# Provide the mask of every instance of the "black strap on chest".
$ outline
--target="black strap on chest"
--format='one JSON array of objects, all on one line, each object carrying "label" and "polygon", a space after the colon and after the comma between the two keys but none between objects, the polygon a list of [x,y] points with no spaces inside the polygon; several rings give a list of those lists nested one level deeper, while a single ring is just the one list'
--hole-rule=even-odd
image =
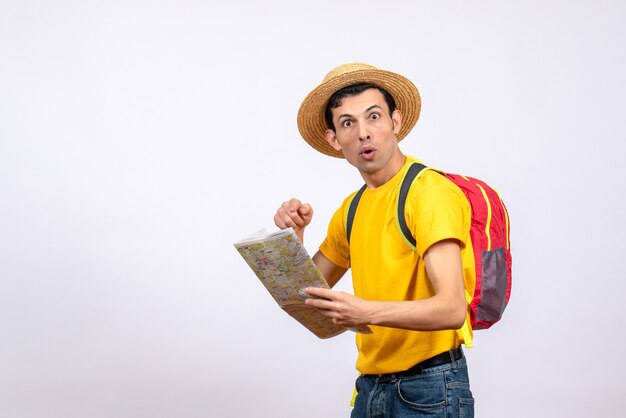
[{"label": "black strap on chest", "polygon": [[355,195],[352,200],[349,207],[346,224],[346,229],[348,245],[350,242],[351,231],[357,207],[363,193],[367,187],[366,183],[361,188]]},{"label": "black strap on chest", "polygon": [[[405,213],[406,200],[408,195],[409,190],[415,178],[423,171],[427,169],[425,165],[416,162],[411,164],[404,177],[401,185],[398,200],[397,211],[396,215],[400,229],[405,238],[415,247],[416,245],[416,240],[413,236],[406,222]],[[356,212],[361,197],[367,186],[365,184],[354,196],[349,206],[346,224],[346,230],[348,243],[350,243],[351,230],[353,225]]]}]

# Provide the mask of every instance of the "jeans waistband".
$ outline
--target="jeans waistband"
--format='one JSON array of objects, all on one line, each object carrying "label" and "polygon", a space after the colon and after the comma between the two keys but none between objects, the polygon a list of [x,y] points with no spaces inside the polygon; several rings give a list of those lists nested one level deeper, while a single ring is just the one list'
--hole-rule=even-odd
[{"label": "jeans waistband", "polygon": [[441,353],[419,363],[404,371],[392,373],[376,375],[366,375],[364,376],[380,377],[391,376],[395,377],[412,376],[421,374],[423,370],[434,367],[451,363],[460,359],[463,358],[464,354],[461,346],[457,347],[457,348]]}]

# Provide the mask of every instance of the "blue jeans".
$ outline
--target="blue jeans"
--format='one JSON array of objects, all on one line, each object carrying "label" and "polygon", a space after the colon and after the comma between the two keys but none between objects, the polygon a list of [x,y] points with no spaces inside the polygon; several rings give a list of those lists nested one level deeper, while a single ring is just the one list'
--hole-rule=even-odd
[{"label": "blue jeans", "polygon": [[398,376],[393,374],[377,375],[364,375],[357,377],[356,386],[358,392],[351,418],[377,418],[430,417],[453,418],[474,418],[474,400],[470,389],[466,358],[462,357],[455,362],[425,369],[419,374]]}]

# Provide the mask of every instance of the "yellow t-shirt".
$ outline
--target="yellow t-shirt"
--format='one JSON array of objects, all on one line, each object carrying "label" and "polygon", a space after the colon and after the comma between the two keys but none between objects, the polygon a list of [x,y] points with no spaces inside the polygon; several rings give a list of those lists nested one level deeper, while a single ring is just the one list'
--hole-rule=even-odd
[{"label": "yellow t-shirt", "polygon": [[[329,224],[327,236],[320,247],[320,251],[332,262],[345,268],[351,268],[355,295],[367,300],[386,301],[408,301],[426,298],[435,295],[428,276],[422,256],[431,245],[445,239],[457,239],[461,245],[466,290],[473,296],[475,281],[470,235],[471,209],[462,191],[440,173],[429,169],[413,182],[406,201],[405,212],[407,224],[417,242],[416,250],[412,249],[402,235],[396,220],[397,203],[400,186],[410,163],[418,160],[407,156],[407,161],[400,171],[386,183],[378,188],[365,190],[358,205],[351,233],[350,246],[347,241],[345,225],[349,205],[355,193],[351,194],[333,216]],[[357,369],[364,374],[379,374],[403,371],[428,358],[456,347],[464,342],[461,333],[455,330],[423,332],[384,327],[372,326],[373,334],[357,334],[356,341],[358,350]]]}]

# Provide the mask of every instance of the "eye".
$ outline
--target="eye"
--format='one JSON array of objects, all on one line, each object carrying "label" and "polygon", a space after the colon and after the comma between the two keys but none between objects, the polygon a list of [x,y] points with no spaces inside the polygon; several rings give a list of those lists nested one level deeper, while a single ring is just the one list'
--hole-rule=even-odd
[{"label": "eye", "polygon": [[374,113],[370,115],[370,119],[375,120],[379,119],[380,117],[380,115],[376,113]]},{"label": "eye", "polygon": [[348,127],[352,126],[352,121],[348,120],[344,120],[342,123],[343,128],[344,127]]}]

